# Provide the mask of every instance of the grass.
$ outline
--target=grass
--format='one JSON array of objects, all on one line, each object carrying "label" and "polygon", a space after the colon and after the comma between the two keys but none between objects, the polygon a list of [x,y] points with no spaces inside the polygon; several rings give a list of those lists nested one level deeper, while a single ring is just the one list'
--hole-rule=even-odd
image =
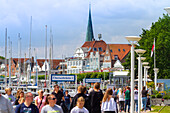
[{"label": "grass", "polygon": [[[158,111],[164,106],[153,106],[150,108],[154,109],[150,112],[149,113],[155,112],[156,113],[158,113]],[[170,113],[170,106],[165,106],[161,111],[160,113]]]}]

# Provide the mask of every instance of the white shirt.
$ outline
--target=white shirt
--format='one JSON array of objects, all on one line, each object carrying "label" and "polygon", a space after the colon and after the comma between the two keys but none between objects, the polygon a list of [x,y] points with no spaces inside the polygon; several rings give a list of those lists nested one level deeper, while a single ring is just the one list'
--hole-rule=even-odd
[{"label": "white shirt", "polygon": [[115,111],[116,113],[116,104],[114,100],[114,98],[110,98],[109,102],[108,99],[104,102],[102,102],[101,109],[101,111]]},{"label": "white shirt", "polygon": [[134,100],[138,100],[138,90],[134,90]]},{"label": "white shirt", "polygon": [[119,97],[119,101],[125,101],[124,98],[123,92],[122,95],[119,91],[118,95]]},{"label": "white shirt", "polygon": [[89,112],[84,106],[81,110],[81,108],[78,108],[78,106],[77,106],[73,108],[70,113],[89,113]]}]

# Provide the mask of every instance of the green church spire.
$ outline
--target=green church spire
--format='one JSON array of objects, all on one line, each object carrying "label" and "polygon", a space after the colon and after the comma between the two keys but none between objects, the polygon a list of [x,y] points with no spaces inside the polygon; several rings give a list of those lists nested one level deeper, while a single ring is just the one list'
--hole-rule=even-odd
[{"label": "green church spire", "polygon": [[88,23],[86,37],[86,41],[93,41],[94,40],[93,29],[92,25],[91,12],[91,4],[89,4],[89,14]]}]

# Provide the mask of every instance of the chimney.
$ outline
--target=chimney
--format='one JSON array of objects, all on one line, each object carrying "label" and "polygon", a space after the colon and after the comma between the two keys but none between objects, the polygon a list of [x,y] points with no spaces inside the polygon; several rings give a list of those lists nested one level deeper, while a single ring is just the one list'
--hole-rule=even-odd
[{"label": "chimney", "polygon": [[101,40],[102,36],[102,34],[98,34],[98,39]]}]

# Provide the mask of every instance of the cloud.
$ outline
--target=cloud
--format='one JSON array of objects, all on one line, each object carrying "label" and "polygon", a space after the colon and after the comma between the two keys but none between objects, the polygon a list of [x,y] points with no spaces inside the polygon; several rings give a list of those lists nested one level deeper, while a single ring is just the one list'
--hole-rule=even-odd
[{"label": "cloud", "polygon": [[[4,30],[7,26],[8,30],[8,34],[13,42],[13,49],[15,52],[13,55],[17,57],[17,38],[18,33],[21,33],[22,41],[22,51],[28,54],[30,25],[30,18],[32,15],[32,48],[38,48],[38,57],[44,58],[45,32],[45,25],[48,25],[48,43],[49,45],[50,27],[52,27],[54,39],[54,45],[55,49],[54,56],[56,58],[61,58],[62,54],[72,56],[76,48],[81,46],[84,42],[86,33],[88,16],[88,12],[89,2],[91,2],[92,12],[92,20],[95,37],[97,40],[97,34],[102,33],[103,39],[108,43],[128,43],[123,37],[130,35],[135,35],[139,36],[142,32],[142,28],[147,29],[151,26],[151,23],[157,21],[160,16],[161,18],[162,14],[167,12],[162,9],[170,5],[169,0],[113,0],[61,0],[0,0],[0,8],[1,6],[0,15],[0,38],[4,38]],[[4,47],[4,40],[0,40],[0,48]]]}]

